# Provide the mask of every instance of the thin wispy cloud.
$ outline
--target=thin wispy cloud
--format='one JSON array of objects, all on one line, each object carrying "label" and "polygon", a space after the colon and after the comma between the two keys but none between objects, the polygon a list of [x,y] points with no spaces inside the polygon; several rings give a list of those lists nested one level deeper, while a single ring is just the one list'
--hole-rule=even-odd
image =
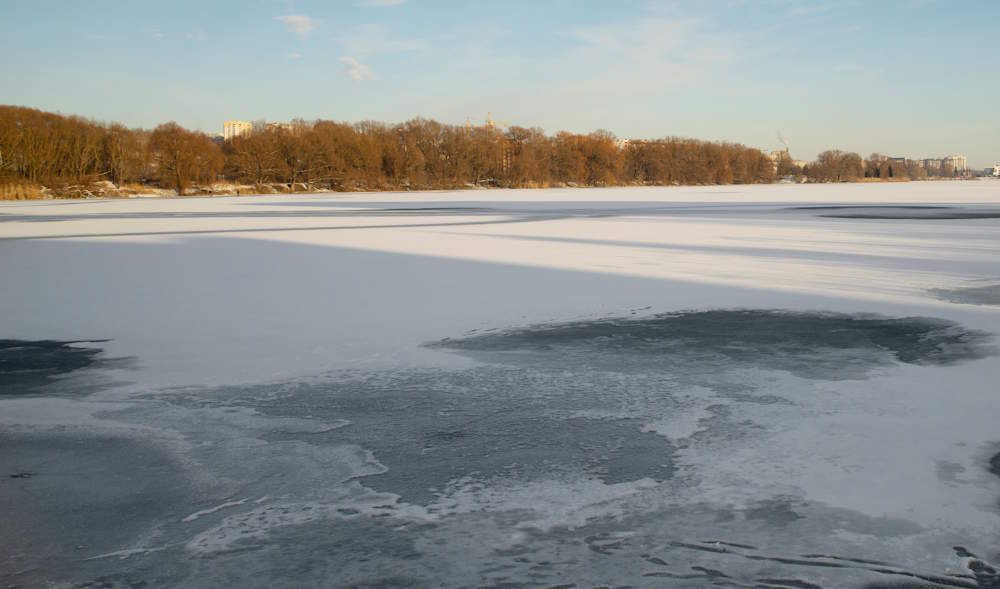
[{"label": "thin wispy cloud", "polygon": [[359,26],[353,31],[339,37],[347,52],[353,55],[368,55],[405,52],[421,50],[426,48],[426,44],[423,40],[414,38],[402,38],[394,37],[384,26],[377,24],[365,24]]},{"label": "thin wispy cloud", "polygon": [[692,18],[677,18],[647,17],[630,21],[572,29],[567,34],[577,41],[577,45],[563,58],[564,62],[590,74],[582,79],[592,78],[596,87],[615,87],[628,90],[653,90],[684,83],[697,76],[709,75],[717,68],[733,61],[738,54],[737,43],[732,36],[715,35],[705,30],[702,21]]},{"label": "thin wispy cloud", "polygon": [[296,59],[294,60],[300,59],[303,57],[301,53],[295,52],[290,52],[286,54],[286,57],[290,59]]},{"label": "thin wispy cloud", "polygon": [[275,20],[280,21],[285,27],[287,31],[301,36],[305,36],[317,27],[318,23],[315,19],[303,14],[290,14],[275,17]]},{"label": "thin wispy cloud", "polygon": [[358,81],[369,80],[373,78],[372,72],[369,66],[360,62],[352,57],[346,56],[339,59],[344,66],[344,72],[347,77],[353,80]]},{"label": "thin wispy cloud", "polygon": [[396,6],[404,4],[408,0],[363,0],[360,5],[366,6],[385,7],[392,6]]}]

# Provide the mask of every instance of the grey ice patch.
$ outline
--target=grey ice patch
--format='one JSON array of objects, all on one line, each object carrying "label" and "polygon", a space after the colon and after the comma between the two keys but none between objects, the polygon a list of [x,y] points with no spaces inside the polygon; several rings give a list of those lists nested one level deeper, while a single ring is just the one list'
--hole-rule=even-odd
[{"label": "grey ice patch", "polygon": [[936,474],[939,480],[944,482],[955,483],[963,482],[958,478],[966,469],[960,464],[954,462],[943,460],[938,460],[936,463]]},{"label": "grey ice patch", "polygon": [[105,560],[92,558],[129,547],[167,520],[177,520],[177,514],[187,511],[197,494],[183,474],[183,466],[154,443],[129,438],[75,433],[21,434],[0,431],[0,512],[4,515],[0,531],[0,579],[21,587],[59,585],[55,582],[104,573],[108,567]]},{"label": "grey ice patch", "polygon": [[663,314],[640,318],[611,318],[542,325],[431,343],[429,347],[454,350],[482,360],[514,364],[553,364],[620,371],[629,369],[652,370],[716,371],[721,367],[739,365],[784,370],[805,378],[832,380],[864,378],[870,370],[896,361],[913,364],[948,365],[992,355],[989,333],[965,328],[956,322],[924,317],[895,318],[876,315],[776,310],[708,310]]},{"label": "grey ice patch", "polygon": [[795,505],[792,499],[778,497],[758,502],[751,507],[745,510],[745,517],[749,520],[761,520],[775,526],[786,526],[804,517],[793,509]]},{"label": "grey ice patch", "polygon": [[253,402],[256,410],[269,417],[296,417],[304,405],[313,418],[323,420],[343,419],[351,424],[307,439],[312,443],[355,444],[371,450],[386,471],[363,477],[364,485],[375,490],[394,493],[410,503],[425,505],[433,502],[451,481],[468,477],[487,482],[499,479],[532,480],[557,472],[590,476],[608,485],[648,478],[659,481],[670,479],[675,471],[675,444],[662,436],[642,430],[645,420],[639,416],[605,416],[602,409],[629,397],[638,403],[640,395],[665,395],[671,384],[642,374],[625,379],[602,373],[569,377],[565,373],[514,369],[501,366],[481,366],[470,370],[452,371],[426,370],[387,372],[374,375],[359,374],[323,383],[302,384],[270,402]]},{"label": "grey ice patch", "polygon": [[428,556],[414,545],[424,528],[418,524],[402,525],[397,519],[364,517],[338,520],[335,525],[319,520],[292,526],[272,528],[266,540],[243,539],[226,552],[212,556],[212,566],[203,567],[184,587],[221,587],[233,585],[234,571],[239,571],[240,586],[291,589],[303,587],[424,587],[443,586],[425,581],[428,577],[433,578],[450,564]]},{"label": "grey ice patch", "polygon": [[794,210],[801,210],[818,213],[819,217],[834,218],[861,219],[916,220],[948,220],[971,219],[989,219],[1000,218],[1000,209],[980,207],[920,206],[894,206],[865,205],[861,206],[836,206],[794,207]]},{"label": "grey ice patch", "polygon": [[949,289],[933,289],[929,292],[940,299],[956,303],[980,305],[1000,305],[1000,284],[991,284],[989,285],[968,287]]}]

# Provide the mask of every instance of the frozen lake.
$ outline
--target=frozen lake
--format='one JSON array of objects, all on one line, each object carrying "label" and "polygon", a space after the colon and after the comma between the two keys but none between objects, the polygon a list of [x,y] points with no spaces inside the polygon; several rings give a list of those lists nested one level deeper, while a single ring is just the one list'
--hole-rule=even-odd
[{"label": "frozen lake", "polygon": [[1000,393],[1000,182],[927,182],[894,184],[394,193],[3,203],[0,208],[0,581],[2,587],[750,587],[755,588],[1000,587]]}]

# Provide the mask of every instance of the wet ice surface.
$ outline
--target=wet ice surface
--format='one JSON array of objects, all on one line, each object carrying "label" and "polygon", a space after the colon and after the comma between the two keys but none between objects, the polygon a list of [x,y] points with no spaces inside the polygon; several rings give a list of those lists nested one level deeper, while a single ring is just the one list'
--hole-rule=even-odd
[{"label": "wet ice surface", "polygon": [[[1000,559],[1000,433],[995,430],[996,318],[992,308],[936,300],[935,288],[957,289],[999,275],[992,218],[828,217],[787,204],[739,206],[582,199],[522,201],[509,202],[485,202],[480,193],[425,197],[428,202],[320,199],[86,203],[0,216],[0,263],[10,291],[1,301],[0,393],[0,585],[23,587],[472,587],[998,587],[993,564]],[[896,208],[983,208],[918,200]]]},{"label": "wet ice surface", "polygon": [[[740,501],[717,502],[711,497],[713,456],[766,443],[774,424],[754,419],[759,412],[808,413],[810,401],[795,394],[823,383],[865,378],[900,364],[956,365],[992,354],[990,335],[943,319],[766,310],[713,310],[540,325],[432,342],[429,346],[471,355],[480,362],[470,368],[337,373],[313,382],[187,390],[114,413],[117,420],[134,425],[156,423],[195,441],[182,464],[146,442],[117,437],[16,434],[4,436],[3,470],[29,475],[4,481],[5,510],[16,515],[8,528],[18,539],[12,557],[35,565],[17,578],[96,578],[89,586],[215,586],[237,577],[247,586],[299,586],[312,583],[373,586],[576,585],[803,587],[859,586],[875,578],[921,580],[925,587],[994,587],[976,580],[976,570],[924,571],[885,557],[884,544],[905,546],[927,530],[905,519],[876,517],[821,503],[789,488],[774,492],[762,486]],[[754,488],[753,472],[723,483]],[[953,536],[954,545],[981,544],[981,539]],[[139,548],[119,550],[139,538]]]}]

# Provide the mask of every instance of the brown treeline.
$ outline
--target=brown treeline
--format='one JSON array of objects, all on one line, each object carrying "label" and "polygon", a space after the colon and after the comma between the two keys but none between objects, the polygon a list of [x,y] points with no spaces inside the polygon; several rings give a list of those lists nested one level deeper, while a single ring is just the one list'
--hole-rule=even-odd
[{"label": "brown treeline", "polygon": [[[265,127],[251,134],[223,142],[171,122],[149,131],[16,106],[0,106],[0,198],[29,198],[41,195],[40,186],[55,195],[79,194],[80,187],[101,183],[140,191],[145,187],[169,188],[182,195],[221,182],[287,191],[325,189],[336,190],[392,190],[461,188],[471,186],[512,187],[747,184],[775,182],[775,165],[762,151],[737,144],[680,138],[621,142],[606,130],[583,135],[565,132],[550,136],[538,128],[449,125],[421,118],[393,125],[369,121],[351,124],[323,120]],[[817,181],[852,181],[866,176],[866,164],[858,155],[830,150],[804,169],[791,168],[789,160],[779,162],[777,173]]]},{"label": "brown treeline", "polygon": [[0,106],[0,182],[19,182],[52,188],[106,181],[117,185],[143,185],[174,189],[179,193],[218,181],[255,185],[283,185],[289,189],[371,190],[456,188],[469,186],[540,187],[559,185],[584,186],[759,183],[774,182],[773,165],[762,151],[736,144],[672,138],[625,143],[604,130],[585,135],[562,132],[550,137],[538,128],[463,127],[419,118],[395,126],[369,121],[353,124],[328,121],[300,122],[263,130],[222,143],[171,122],[148,131],[21,107]]}]

